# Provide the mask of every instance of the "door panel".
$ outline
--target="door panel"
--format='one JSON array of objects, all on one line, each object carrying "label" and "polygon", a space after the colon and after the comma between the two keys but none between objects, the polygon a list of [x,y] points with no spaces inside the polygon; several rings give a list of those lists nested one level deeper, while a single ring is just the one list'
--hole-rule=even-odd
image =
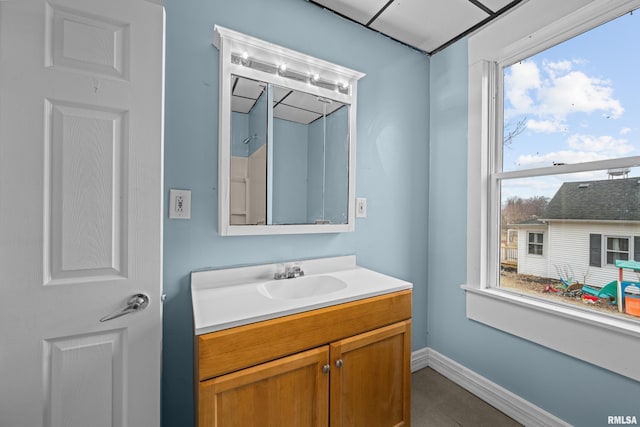
[{"label": "door panel", "polygon": [[[160,422],[160,387],[162,255],[162,156],[164,13],[162,6],[143,0],[0,0],[0,290],[0,419],[0,425],[13,427],[100,426],[158,426]],[[146,293],[150,302],[147,308],[104,323],[99,319],[123,308],[132,295]]]},{"label": "door panel", "polygon": [[320,427],[328,425],[329,373],[323,371],[323,366],[328,363],[328,345],[266,363],[199,383],[199,427],[206,427],[295,427],[299,426]]},{"label": "door panel", "polygon": [[81,427],[90,425],[94,427],[109,427],[123,423],[123,416],[125,389],[123,370],[124,366],[124,343],[123,330],[80,336],[68,337],[45,341],[44,356],[44,374],[46,400],[49,404],[44,418],[50,420],[50,427]]},{"label": "door panel", "polygon": [[109,110],[92,105],[72,104],[46,100],[45,109],[47,116],[45,135],[46,140],[45,167],[49,172],[45,177],[45,198],[51,202],[44,207],[50,211],[45,213],[45,247],[50,249],[50,255],[45,260],[49,280],[44,284],[83,283],[93,280],[127,278],[127,216],[126,201],[128,197],[127,171],[129,167],[127,157],[128,115],[126,111]]},{"label": "door panel", "polygon": [[410,426],[410,319],[331,344],[331,397],[330,406],[332,427],[362,426],[377,427]]}]

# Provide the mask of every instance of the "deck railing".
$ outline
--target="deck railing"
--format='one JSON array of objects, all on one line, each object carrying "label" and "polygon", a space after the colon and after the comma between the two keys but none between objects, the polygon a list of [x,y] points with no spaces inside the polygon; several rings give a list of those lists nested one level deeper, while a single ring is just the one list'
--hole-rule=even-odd
[{"label": "deck railing", "polygon": [[517,267],[518,261],[518,249],[517,244],[508,244],[502,243],[501,246],[501,256],[500,254],[501,265],[509,267]]}]

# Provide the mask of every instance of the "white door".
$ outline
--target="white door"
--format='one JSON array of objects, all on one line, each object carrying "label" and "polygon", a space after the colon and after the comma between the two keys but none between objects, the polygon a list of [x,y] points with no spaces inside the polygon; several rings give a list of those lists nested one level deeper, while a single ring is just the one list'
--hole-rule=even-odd
[{"label": "white door", "polygon": [[[133,427],[160,426],[160,404],[162,231],[162,140],[164,13],[162,5],[142,0],[0,0],[0,426],[5,427]],[[148,295],[148,307],[102,323],[99,319],[123,308],[134,293]]]}]

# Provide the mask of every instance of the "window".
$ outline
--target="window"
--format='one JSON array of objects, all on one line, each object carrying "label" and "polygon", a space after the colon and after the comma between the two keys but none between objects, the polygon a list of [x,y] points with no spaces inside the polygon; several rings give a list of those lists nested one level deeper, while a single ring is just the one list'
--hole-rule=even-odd
[{"label": "window", "polygon": [[615,260],[629,260],[629,238],[615,237],[607,237],[607,253],[606,251],[607,264],[615,265]]},{"label": "window", "polygon": [[528,233],[528,253],[535,255],[543,255],[543,233]]},{"label": "window", "polygon": [[[492,260],[497,276],[497,286],[503,289],[583,307],[586,290],[602,288],[618,277],[615,261],[631,259],[630,234],[640,234],[640,132],[636,125],[640,119],[640,85],[634,75],[637,60],[625,54],[640,37],[640,23],[637,16],[628,14],[529,57],[498,65],[497,87],[502,87],[501,110],[495,109],[498,122],[502,116],[502,132],[496,132],[493,168],[491,172],[489,193],[494,195],[495,211],[500,211],[500,224],[491,236],[503,235],[510,226],[543,228],[544,232],[530,231],[519,245],[526,247],[527,254],[544,257],[539,263],[529,258],[517,261],[517,273],[502,268],[501,260]],[[588,309],[634,320],[607,298],[589,300]],[[546,254],[543,250],[543,233],[548,235]],[[602,243],[592,241],[594,235],[603,237]],[[604,247],[603,254],[596,245]]]},{"label": "window", "polygon": [[[607,263],[607,254],[611,243],[611,256],[640,260],[640,220],[634,216],[635,199],[640,199],[640,134],[635,133],[640,119],[636,100],[640,100],[640,83],[626,75],[628,69],[637,69],[637,60],[629,55],[640,28],[637,13],[630,16],[629,11],[640,7],[640,0],[620,1],[597,0],[559,10],[551,0],[523,3],[515,14],[470,37],[468,44],[469,83],[468,102],[467,278],[466,293],[468,318],[640,381],[640,371],[623,367],[620,360],[613,361],[604,345],[595,346],[576,340],[575,336],[591,336],[590,342],[605,342],[623,356],[640,353],[640,319],[614,311],[605,314],[579,301],[570,303],[549,298],[551,288],[564,293],[562,286],[550,286],[547,293],[511,288],[500,267],[501,236],[509,229],[519,229],[521,253],[528,254],[533,233],[543,233],[543,253],[535,257],[519,257],[517,270],[528,269],[530,278],[543,282],[552,277],[561,285],[569,281],[579,289],[583,283],[601,286],[616,278],[617,268]],[[635,272],[628,272],[625,280],[640,280]]]}]

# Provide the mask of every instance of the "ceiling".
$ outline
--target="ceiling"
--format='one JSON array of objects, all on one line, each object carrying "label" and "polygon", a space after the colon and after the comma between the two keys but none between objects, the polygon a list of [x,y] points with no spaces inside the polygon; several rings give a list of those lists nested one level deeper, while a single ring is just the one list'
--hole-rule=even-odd
[{"label": "ceiling", "polygon": [[[334,100],[330,100],[306,93],[278,86],[273,85],[273,117],[307,125],[320,118],[331,114],[345,104]],[[233,75],[232,80],[232,111],[248,114],[263,94],[266,83]]]},{"label": "ceiling", "polygon": [[348,19],[428,54],[434,54],[485,25],[522,2],[524,0],[307,0],[312,3],[332,11]]}]

